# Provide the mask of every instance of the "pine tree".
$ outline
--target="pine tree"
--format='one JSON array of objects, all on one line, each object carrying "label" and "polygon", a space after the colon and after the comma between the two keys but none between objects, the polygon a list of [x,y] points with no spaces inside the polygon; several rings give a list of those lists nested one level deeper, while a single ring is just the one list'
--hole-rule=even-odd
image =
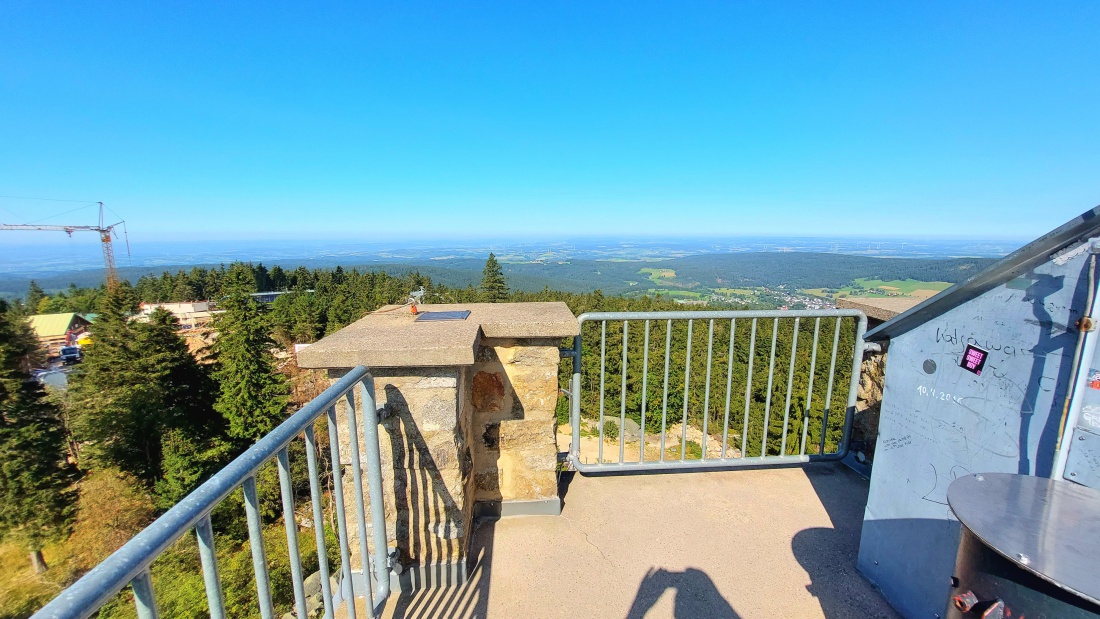
[{"label": "pine tree", "polygon": [[79,370],[72,375],[73,427],[77,439],[86,443],[83,455],[91,468],[117,467],[151,485],[161,478],[165,437],[169,431],[178,430],[181,436],[201,443],[222,432],[225,424],[213,409],[216,390],[208,369],[198,364],[178,334],[179,323],[172,314],[161,310],[154,312],[146,323],[131,323],[127,318],[134,305],[125,286],[108,291],[92,333],[93,341]]},{"label": "pine tree", "polygon": [[479,288],[481,299],[485,302],[500,302],[507,299],[509,292],[505,282],[502,269],[494,254],[490,253],[485,265],[481,282]]},{"label": "pine tree", "polygon": [[257,440],[269,432],[283,419],[288,397],[288,390],[285,382],[277,370],[270,350],[274,343],[269,336],[268,323],[260,305],[249,294],[253,282],[250,275],[237,263],[231,268],[226,281],[227,296],[221,302],[222,312],[214,323],[219,334],[213,348],[218,362],[215,376],[221,388],[215,408],[228,421],[228,435],[249,442]]},{"label": "pine tree", "polygon": [[30,555],[33,566],[38,573],[48,569],[40,551],[46,542],[66,536],[73,518],[76,496],[72,486],[75,470],[66,461],[66,445],[58,407],[47,401],[41,386],[29,378],[29,371],[38,350],[37,342],[23,319],[10,313],[6,304],[0,300],[0,539],[16,540]]},{"label": "pine tree", "polygon": [[25,298],[25,303],[26,307],[30,308],[32,312],[36,310],[42,300],[46,295],[42,288],[32,279],[29,284],[28,291]]}]

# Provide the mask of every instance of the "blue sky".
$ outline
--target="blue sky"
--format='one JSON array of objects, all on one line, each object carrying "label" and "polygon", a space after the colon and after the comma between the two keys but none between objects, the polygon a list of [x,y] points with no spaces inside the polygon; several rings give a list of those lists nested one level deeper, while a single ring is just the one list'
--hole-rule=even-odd
[{"label": "blue sky", "polygon": [[[1100,202],[1100,2],[722,2],[544,2],[188,3],[48,3],[8,0],[0,5],[0,195],[101,200],[128,220],[131,239],[505,237],[757,234],[935,236],[1031,239]],[[0,221],[37,220],[81,205],[0,198]],[[92,221],[91,209],[71,215]]]}]

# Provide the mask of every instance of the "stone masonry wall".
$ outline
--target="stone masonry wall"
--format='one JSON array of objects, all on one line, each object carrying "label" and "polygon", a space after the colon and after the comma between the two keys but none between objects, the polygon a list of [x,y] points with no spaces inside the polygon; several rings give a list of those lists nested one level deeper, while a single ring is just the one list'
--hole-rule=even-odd
[{"label": "stone masonry wall", "polygon": [[852,451],[860,461],[869,464],[873,461],[875,445],[877,440],[880,410],[885,377],[886,352],[877,352],[869,351],[864,354],[853,422],[852,437]]},{"label": "stone masonry wall", "polygon": [[[458,408],[466,377],[460,368],[404,368],[374,370],[377,405],[388,407],[387,416],[381,423],[379,436],[388,542],[399,549],[402,563],[432,566],[459,562],[465,557],[473,498],[469,496],[470,457],[464,424]],[[343,465],[343,489],[353,570],[360,570],[359,545],[346,415],[348,406],[342,402],[337,409]],[[367,495],[367,536],[371,536],[369,499]],[[361,444],[360,455],[365,454]]]},{"label": "stone masonry wall", "polygon": [[558,394],[559,339],[502,339],[483,339],[477,352],[475,364],[468,369],[469,393],[465,402],[472,414],[473,482],[475,501],[493,501],[549,500],[557,498],[557,448],[555,438],[555,410]]}]

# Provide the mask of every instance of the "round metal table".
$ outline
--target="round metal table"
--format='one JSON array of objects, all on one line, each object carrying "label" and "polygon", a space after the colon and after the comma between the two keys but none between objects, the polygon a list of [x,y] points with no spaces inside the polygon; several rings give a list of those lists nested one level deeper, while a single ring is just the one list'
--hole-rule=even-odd
[{"label": "round metal table", "polygon": [[1018,617],[1022,616],[1079,617],[1100,617],[1100,492],[1071,482],[1003,473],[982,473],[959,478],[950,485],[947,496],[950,507],[963,526],[951,599],[948,604],[948,617]]}]

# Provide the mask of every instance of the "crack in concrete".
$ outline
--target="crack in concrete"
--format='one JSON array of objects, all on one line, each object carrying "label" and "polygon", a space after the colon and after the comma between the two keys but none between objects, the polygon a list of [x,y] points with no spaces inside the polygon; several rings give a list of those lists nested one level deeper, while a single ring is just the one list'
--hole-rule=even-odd
[{"label": "crack in concrete", "polygon": [[590,540],[587,532],[578,526],[568,517],[563,514],[558,517],[562,518],[568,523],[570,527],[581,533],[584,538],[586,543],[596,550],[600,555],[608,564],[617,569],[620,569],[618,565],[611,561],[609,557],[605,554],[601,548],[596,545]]}]

